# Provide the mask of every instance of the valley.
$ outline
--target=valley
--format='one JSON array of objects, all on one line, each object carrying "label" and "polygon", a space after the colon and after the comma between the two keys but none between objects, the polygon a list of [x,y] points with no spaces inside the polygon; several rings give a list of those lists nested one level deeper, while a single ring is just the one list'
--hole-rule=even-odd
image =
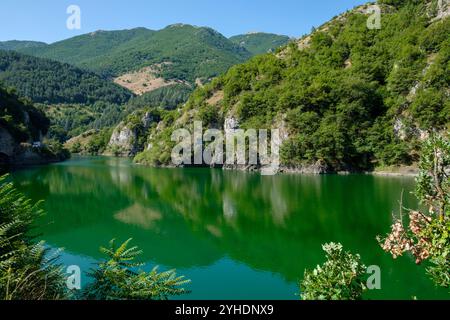
[{"label": "valley", "polygon": [[[172,110],[187,101],[188,97],[198,86],[202,86],[235,64],[243,62],[253,55],[245,47],[235,43],[212,29],[181,24],[176,24],[155,32],[144,28],[118,31],[99,31],[51,44],[29,41],[9,41],[0,43],[0,82],[7,87],[14,87],[19,95],[28,98],[49,117],[51,123],[47,137],[62,143],[68,142],[69,149],[74,145],[73,141],[82,140],[83,146],[70,150],[90,154],[110,153],[115,146],[108,146],[109,140],[104,137],[111,136],[113,129],[134,112],[139,109],[150,108],[165,110]],[[260,50],[271,51],[289,41],[287,37],[260,33],[258,37],[266,35],[260,46]]]}]

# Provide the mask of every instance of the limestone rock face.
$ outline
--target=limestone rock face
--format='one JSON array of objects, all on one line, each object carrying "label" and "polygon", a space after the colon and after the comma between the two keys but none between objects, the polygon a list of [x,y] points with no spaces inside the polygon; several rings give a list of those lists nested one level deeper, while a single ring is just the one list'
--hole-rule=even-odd
[{"label": "limestone rock face", "polygon": [[108,148],[118,155],[127,156],[127,157],[134,156],[137,152],[135,142],[137,138],[137,133],[125,126],[118,126],[114,131],[109,142]]},{"label": "limestone rock face", "polygon": [[450,1],[448,0],[438,0],[437,5],[437,6],[434,13],[435,15],[436,16],[432,17],[432,22],[438,21],[450,16]]},{"label": "limestone rock face", "polygon": [[110,141],[108,145],[108,150],[116,155],[131,157],[135,156],[138,152],[143,151],[144,146],[140,146],[139,140],[140,136],[145,133],[150,126],[155,122],[155,120],[150,112],[146,112],[142,117],[138,124],[131,124],[123,122],[117,126],[112,135]]},{"label": "limestone rock face", "polygon": [[282,166],[280,170],[280,172],[287,173],[294,173],[307,174],[318,175],[325,174],[333,172],[325,162],[320,160],[315,163],[289,167],[290,166]]},{"label": "limestone rock face", "polygon": [[235,117],[231,116],[225,119],[224,126],[225,133],[232,132],[235,130],[239,129],[239,122]]}]

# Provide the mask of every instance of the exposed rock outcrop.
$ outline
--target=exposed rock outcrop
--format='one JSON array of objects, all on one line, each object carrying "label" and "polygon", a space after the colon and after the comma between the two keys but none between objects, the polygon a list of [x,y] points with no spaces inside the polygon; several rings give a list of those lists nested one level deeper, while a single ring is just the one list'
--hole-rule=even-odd
[{"label": "exposed rock outcrop", "polygon": [[137,151],[135,141],[137,138],[136,132],[130,129],[126,126],[118,126],[114,131],[112,135],[108,146],[110,150],[114,150],[117,155],[130,156],[134,155]]},{"label": "exposed rock outcrop", "polygon": [[[134,123],[126,120],[119,124],[113,132],[110,141],[108,145],[108,152],[106,153],[111,153],[117,156],[133,157],[139,152],[143,151],[145,147],[143,143],[140,141],[140,137],[144,136],[143,133],[147,131],[152,124],[158,120],[149,112],[145,112],[143,116],[140,117],[140,121],[138,123]],[[139,116],[139,112],[133,115],[135,116]]]}]

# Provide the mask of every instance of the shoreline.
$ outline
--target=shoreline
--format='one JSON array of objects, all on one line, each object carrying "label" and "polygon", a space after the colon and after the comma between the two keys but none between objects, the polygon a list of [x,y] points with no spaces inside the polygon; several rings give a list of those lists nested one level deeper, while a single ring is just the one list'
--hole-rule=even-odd
[{"label": "shoreline", "polygon": [[378,176],[387,176],[408,177],[417,177],[419,173],[419,169],[418,167],[413,165],[414,166],[405,166],[391,167],[376,169],[372,172],[369,172],[372,174]]},{"label": "shoreline", "polygon": [[[364,170],[335,171],[327,170],[323,167],[319,169],[317,165],[308,165],[296,167],[281,166],[277,174],[278,175],[285,175],[289,174],[302,175],[345,175],[360,174],[387,177],[417,177],[419,171],[417,166],[396,166],[379,168],[372,171]],[[262,170],[253,166],[238,166],[226,167],[194,166],[155,165],[151,165],[143,163],[132,162],[136,165],[144,167],[169,169],[186,168],[212,168],[221,169],[225,171],[237,171],[253,173],[258,173]],[[115,158],[121,158],[133,160],[133,157],[121,156],[116,156],[109,154],[100,154],[96,156]],[[93,155],[75,154],[71,154],[80,157],[88,157]]]},{"label": "shoreline", "polygon": [[[388,168],[378,169],[371,171],[364,170],[340,171],[324,171],[318,170],[315,166],[310,167],[307,166],[303,167],[298,167],[294,168],[290,167],[281,167],[276,175],[314,175],[318,176],[323,175],[353,175],[351,174],[370,175],[384,177],[410,177],[412,178],[417,177],[419,172],[418,167],[414,166],[404,166]],[[224,171],[236,171],[252,173],[260,173],[262,168],[255,168],[251,166],[247,166],[241,167],[237,166],[229,167],[213,167],[205,166],[201,167],[197,166],[184,166],[162,165],[151,165],[140,163],[134,163],[140,166],[147,167],[170,169],[181,168],[212,168],[221,169]]]}]

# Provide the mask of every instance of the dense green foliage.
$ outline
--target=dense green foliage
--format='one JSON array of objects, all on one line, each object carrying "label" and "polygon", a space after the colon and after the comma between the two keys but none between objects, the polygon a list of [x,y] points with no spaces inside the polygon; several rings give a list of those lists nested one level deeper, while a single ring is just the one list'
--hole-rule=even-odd
[{"label": "dense green foliage", "polygon": [[230,40],[236,44],[244,48],[248,51],[255,55],[262,54],[274,51],[280,47],[286,45],[291,39],[287,36],[280,35],[258,32],[260,33],[250,33],[243,35],[239,35],[231,37]]},{"label": "dense green foliage", "polygon": [[166,300],[171,296],[181,295],[187,292],[181,287],[191,282],[183,277],[178,277],[174,270],[159,273],[155,267],[151,272],[135,271],[135,269],[144,265],[134,261],[143,252],[136,247],[128,248],[131,238],[121,245],[117,247],[113,239],[108,248],[101,248],[102,253],[108,257],[108,260],[98,264],[98,268],[91,271],[89,275],[94,279],[93,283],[87,286],[83,294],[87,299],[96,300]]},{"label": "dense green foliage", "polygon": [[85,151],[81,151],[81,153],[85,153],[93,155],[96,155],[101,154],[106,151],[109,142],[111,137],[112,129],[108,128],[106,128],[97,132],[90,138],[88,143],[87,144],[83,146]]},{"label": "dense green foliage", "polygon": [[80,67],[95,70],[104,69],[103,65],[98,66],[94,60],[99,58],[108,56],[113,51],[120,46],[125,45],[130,41],[136,38],[146,38],[151,36],[155,32],[144,28],[137,28],[132,30],[110,31],[103,31],[101,30],[53,43],[44,48],[37,48],[19,49],[18,51],[35,56],[46,58],[66,63]]},{"label": "dense green foliage", "polygon": [[33,106],[29,100],[21,99],[16,95],[14,90],[10,89],[5,89],[0,86],[0,126],[6,129],[15,139],[18,142],[38,141],[41,134],[45,135],[50,127],[49,119],[40,111]]},{"label": "dense green foliage", "polygon": [[119,105],[102,102],[98,102],[91,105],[68,104],[54,105],[44,105],[40,104],[36,106],[44,112],[51,121],[51,125],[48,133],[49,137],[57,140],[63,142],[71,138],[90,130],[101,130],[112,127],[118,124],[125,115],[125,107]]},{"label": "dense green foliage", "polygon": [[39,203],[35,204],[16,191],[11,183],[5,183],[5,177],[1,177],[0,182],[0,300],[38,300],[63,299],[67,297],[62,269],[55,263],[56,257],[49,254],[43,243],[36,243],[30,233],[33,222],[43,212],[38,208]]},{"label": "dense green foliage", "polygon": [[92,155],[97,155],[105,153],[107,150],[108,146],[113,130],[112,128],[103,128],[105,129],[97,130],[93,129],[85,132],[67,141],[65,145],[71,153],[75,154]]},{"label": "dense green foliage", "polygon": [[416,264],[427,263],[427,271],[433,281],[439,286],[450,288],[450,179],[449,175],[450,163],[450,141],[448,137],[434,135],[423,144],[420,165],[420,173],[417,179],[416,195],[420,203],[429,210],[423,211],[408,210],[409,226],[405,228],[403,211],[392,226],[392,232],[384,239],[379,239],[382,248],[396,258],[406,253],[412,254],[416,260]]},{"label": "dense green foliage", "polygon": [[301,284],[301,298],[304,300],[358,300],[362,299],[362,295],[366,289],[366,268],[361,262],[360,256],[345,252],[341,244],[330,243],[323,246],[323,250],[326,252],[326,262],[312,271],[305,271],[304,279]]},{"label": "dense green foliage", "polygon": [[[180,114],[175,112],[173,118],[187,120],[177,126],[190,126],[192,118],[207,114],[213,122],[204,123],[204,127],[223,127],[225,117],[235,116],[243,129],[285,128],[290,136],[281,149],[282,164],[289,166],[297,166],[319,162],[325,163],[329,170],[365,170],[388,165],[410,164],[417,161],[417,149],[423,132],[430,129],[443,130],[450,125],[449,73],[450,53],[450,18],[432,22],[429,3],[421,1],[402,1],[397,8],[382,5],[382,29],[370,31],[367,27],[368,16],[359,10],[354,10],[334,19],[299,41],[299,45],[293,43],[273,54],[257,56],[246,63],[231,68],[229,72],[193,93],[185,108]],[[166,131],[154,134],[151,141],[157,146],[153,155],[149,152],[139,158],[150,163],[160,155],[169,152],[171,147],[170,134],[174,128],[172,121],[165,123]],[[208,101],[220,92],[224,97],[214,104]]]},{"label": "dense green foliage", "polygon": [[120,75],[129,71],[138,70],[143,67],[166,62],[161,74],[164,78],[184,80],[194,83],[197,78],[208,79],[224,72],[233,65],[244,61],[251,56],[249,52],[233,43],[217,32],[208,28],[202,28],[186,25],[172,25],[158,31],[147,30],[143,28],[121,31],[99,31],[55,43],[46,47],[21,50],[26,53],[68,63],[91,70],[108,77]]},{"label": "dense green foliage", "polygon": [[128,113],[138,109],[151,106],[157,108],[162,108],[168,110],[174,109],[180,105],[188,100],[189,96],[193,90],[192,88],[183,84],[177,84],[169,86],[160,88],[137,97],[131,99],[126,106]]},{"label": "dense green foliage", "polygon": [[132,96],[131,92],[117,85],[103,79],[99,76],[91,72],[84,71],[72,66],[45,59],[37,58],[9,51],[0,51],[0,79],[9,86],[15,87],[20,95],[31,99],[35,102],[46,103],[67,103],[90,104],[100,101],[119,104],[127,102]]}]

